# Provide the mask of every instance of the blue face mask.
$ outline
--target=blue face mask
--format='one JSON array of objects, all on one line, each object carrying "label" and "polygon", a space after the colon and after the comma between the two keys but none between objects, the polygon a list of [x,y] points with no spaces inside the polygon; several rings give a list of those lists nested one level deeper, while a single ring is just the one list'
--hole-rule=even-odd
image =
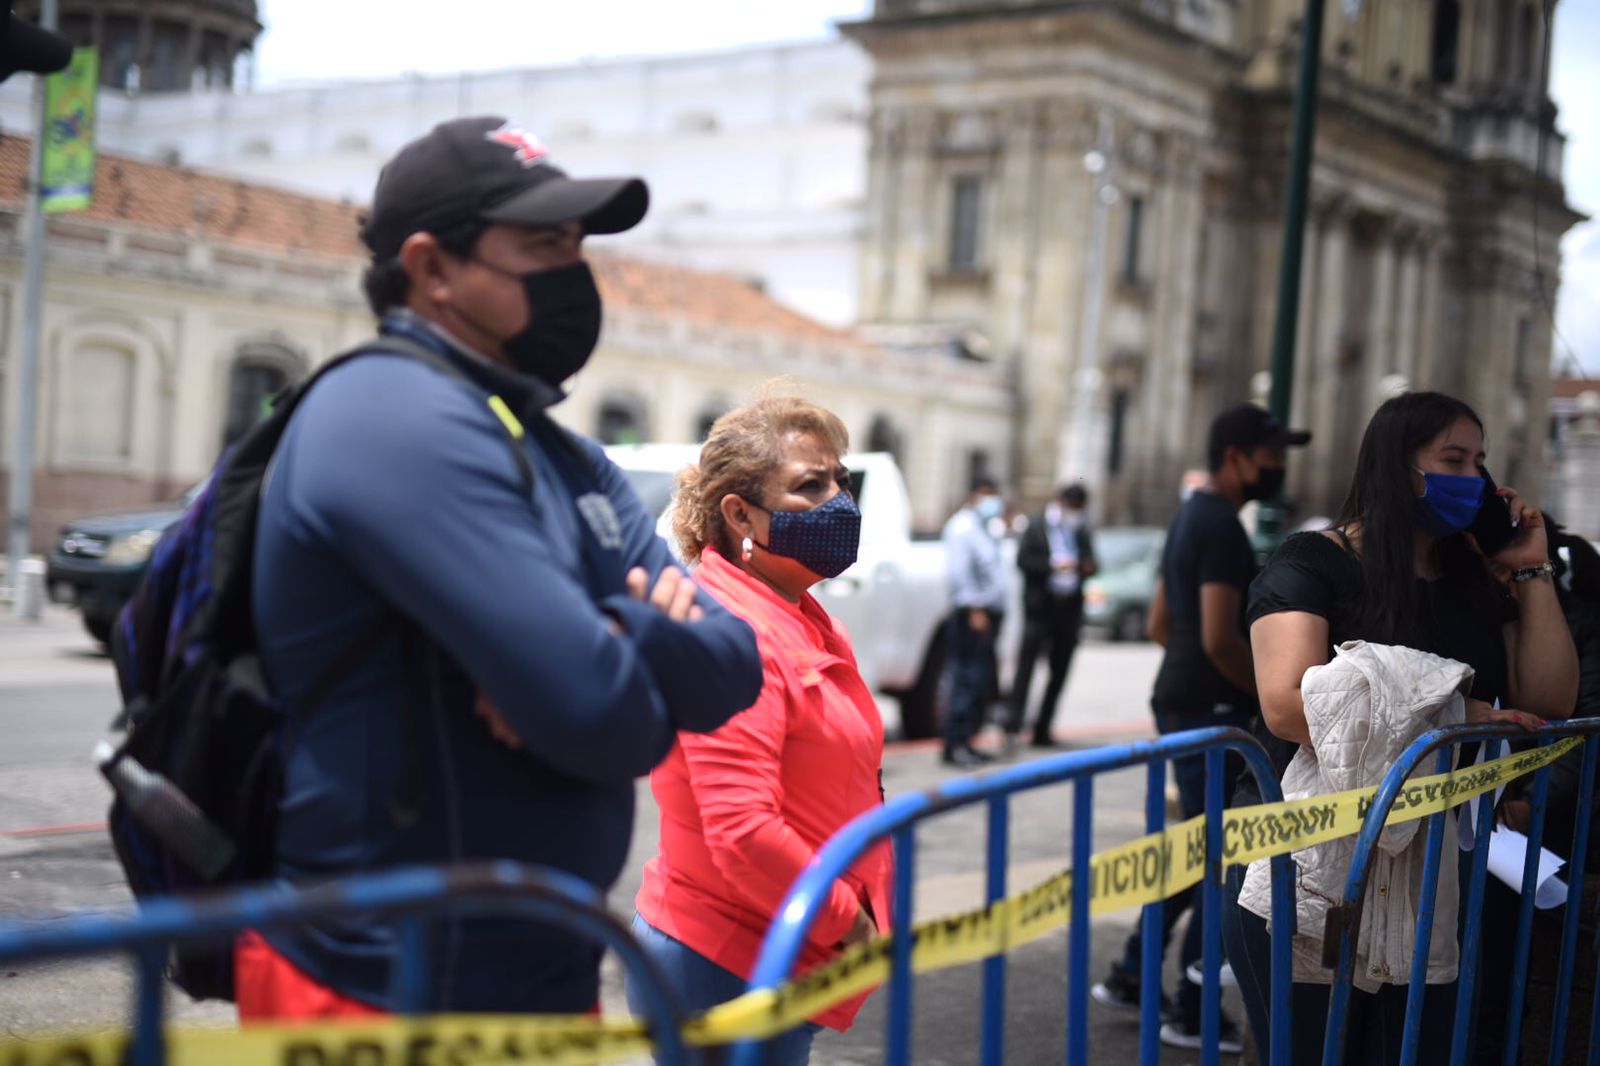
[{"label": "blue face mask", "polygon": [[982,496],[974,505],[974,511],[981,520],[987,522],[1002,515],[1004,510],[1004,502],[1000,496]]},{"label": "blue face mask", "polygon": [[1419,513],[1418,522],[1426,533],[1439,537],[1448,536],[1463,531],[1472,525],[1482,505],[1486,481],[1481,476],[1434,473],[1417,470],[1424,480],[1424,493],[1418,497]]},{"label": "blue face mask", "polygon": [[769,511],[771,518],[768,544],[756,544],[771,554],[792,559],[822,578],[837,577],[857,560],[862,515],[849,492],[841,491],[824,503],[806,511]]}]

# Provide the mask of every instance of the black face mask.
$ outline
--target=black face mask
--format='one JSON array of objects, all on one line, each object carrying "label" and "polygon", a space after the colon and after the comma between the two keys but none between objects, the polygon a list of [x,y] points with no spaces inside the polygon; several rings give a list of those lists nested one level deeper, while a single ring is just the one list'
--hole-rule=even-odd
[{"label": "black face mask", "polygon": [[1244,496],[1246,500],[1264,501],[1276,498],[1285,484],[1286,471],[1285,467],[1259,467],[1256,481],[1244,486]]},{"label": "black face mask", "polygon": [[530,314],[527,327],[500,342],[505,356],[518,370],[558,387],[582,368],[594,351],[600,335],[602,304],[589,264],[581,261],[554,269],[518,274],[482,260],[475,260],[492,271],[518,278],[522,286]]}]

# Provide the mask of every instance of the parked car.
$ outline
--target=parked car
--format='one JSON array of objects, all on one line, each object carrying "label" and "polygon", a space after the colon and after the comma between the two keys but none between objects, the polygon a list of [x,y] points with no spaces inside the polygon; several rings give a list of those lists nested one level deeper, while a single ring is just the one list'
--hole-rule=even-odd
[{"label": "parked car", "polygon": [[64,525],[48,556],[46,581],[49,595],[53,602],[77,606],[89,635],[103,644],[109,644],[116,617],[137,587],[154,548],[164,531],[181,517],[188,504],[200,490],[198,486],[176,501],[145,510],[79,519]]},{"label": "parked car", "polygon": [[1159,575],[1165,530],[1159,527],[1128,526],[1104,528],[1095,532],[1094,541],[1100,571],[1084,584],[1084,619],[1087,624],[1104,629],[1113,641],[1143,641],[1150,609]]},{"label": "parked car", "polygon": [[[900,701],[902,733],[910,739],[938,734],[940,683],[945,661],[944,623],[949,605],[942,545],[936,540],[913,540],[911,502],[903,477],[893,456],[885,452],[846,455],[863,521],[858,561],[838,577],[822,582],[813,590],[820,603],[850,631],[861,673],[870,687]],[[658,530],[671,540],[669,509],[676,471],[698,459],[698,444],[637,444],[612,446],[607,453],[623,470],[647,507],[658,516]],[[1018,641],[1018,611],[1009,611],[1000,636],[1001,677],[1009,679]],[[1011,549],[1007,548],[1007,568],[1014,573]]]}]

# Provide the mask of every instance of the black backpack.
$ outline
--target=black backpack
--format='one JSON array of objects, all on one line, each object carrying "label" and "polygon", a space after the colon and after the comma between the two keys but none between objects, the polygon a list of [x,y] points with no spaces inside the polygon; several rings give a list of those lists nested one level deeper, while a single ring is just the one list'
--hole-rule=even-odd
[{"label": "black backpack", "polygon": [[[263,675],[253,624],[251,593],[255,531],[262,485],[269,463],[298,405],[326,372],[352,359],[382,355],[420,360],[458,379],[467,375],[435,352],[402,336],[383,336],[340,355],[276,399],[271,412],[221,458],[204,488],[158,543],[139,588],[119,617],[112,645],[128,732],[118,748],[104,742],[96,756],[115,793],[108,826],[119,861],[136,898],[184,893],[262,879],[272,870],[285,734],[292,718],[305,719],[387,638],[398,635],[405,647],[422,639],[418,628],[393,611],[356,636],[296,706],[289,709],[275,699]],[[233,998],[232,943],[175,949],[168,968],[173,981],[195,998]],[[408,686],[401,684],[399,698],[409,768],[390,805],[397,825],[414,823],[422,805],[421,746]],[[516,458],[525,491],[533,491],[533,470],[518,441],[523,429],[503,402],[490,401]]]}]

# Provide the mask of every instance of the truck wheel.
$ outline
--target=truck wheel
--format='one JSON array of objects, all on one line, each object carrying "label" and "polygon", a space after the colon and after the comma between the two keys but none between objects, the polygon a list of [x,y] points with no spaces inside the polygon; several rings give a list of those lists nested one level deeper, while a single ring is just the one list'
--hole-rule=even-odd
[{"label": "truck wheel", "polygon": [[902,729],[905,739],[922,739],[939,736],[941,712],[939,697],[946,660],[946,647],[944,629],[942,625],[936,630],[927,650],[915,685],[900,694]]},{"label": "truck wheel", "polygon": [[1119,615],[1113,630],[1113,640],[1120,642],[1143,642],[1146,638],[1146,613],[1141,607],[1130,607]]},{"label": "truck wheel", "polygon": [[109,647],[112,638],[115,621],[114,617],[84,614],[83,623],[90,636],[101,644]]}]

